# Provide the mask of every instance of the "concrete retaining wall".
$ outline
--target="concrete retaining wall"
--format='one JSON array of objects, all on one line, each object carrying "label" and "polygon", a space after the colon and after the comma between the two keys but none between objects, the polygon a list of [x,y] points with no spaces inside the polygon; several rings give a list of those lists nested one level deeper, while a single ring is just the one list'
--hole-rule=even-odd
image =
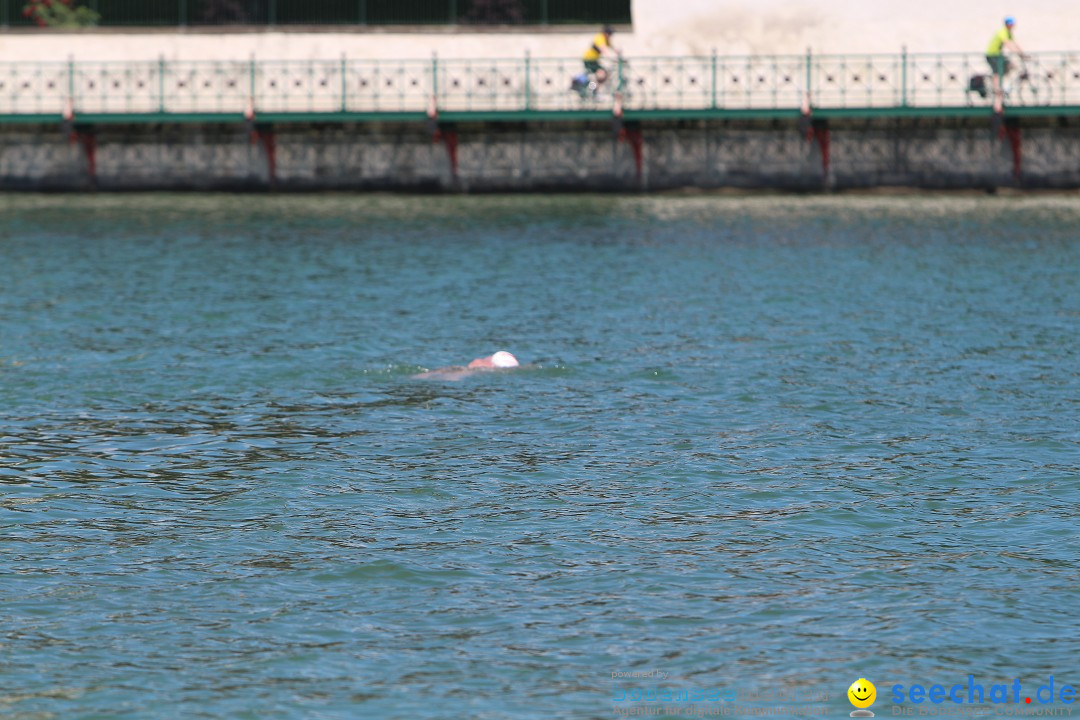
[{"label": "concrete retaining wall", "polygon": [[[996,128],[987,120],[873,120],[837,122],[811,130],[791,121],[694,121],[643,123],[619,129],[610,123],[476,123],[443,128],[438,138],[422,124],[296,125],[256,128],[233,125],[149,125],[64,129],[57,125],[0,127],[0,190],[362,190],[494,192],[505,191],[608,191],[667,190],[682,187],[809,190],[904,186],[926,188],[986,188],[1006,186],[1037,188],[1080,188],[1080,119],[1033,119],[1016,126]],[[1019,152],[1020,176],[1013,173]]]}]

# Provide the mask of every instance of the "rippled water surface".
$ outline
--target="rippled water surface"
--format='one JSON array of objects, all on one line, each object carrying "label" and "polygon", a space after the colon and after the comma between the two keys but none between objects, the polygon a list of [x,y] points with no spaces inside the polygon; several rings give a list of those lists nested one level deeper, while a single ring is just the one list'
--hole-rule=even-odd
[{"label": "rippled water surface", "polygon": [[[612,679],[613,672],[663,671],[674,688],[813,688],[831,717],[847,716],[846,686],[861,676],[878,684],[878,716],[892,684],[1058,680],[1080,686],[1080,511],[1080,198],[386,197],[0,197],[0,716],[19,718],[613,718],[617,692],[656,681]],[[411,377],[500,349],[512,350],[528,367],[449,381]]]}]

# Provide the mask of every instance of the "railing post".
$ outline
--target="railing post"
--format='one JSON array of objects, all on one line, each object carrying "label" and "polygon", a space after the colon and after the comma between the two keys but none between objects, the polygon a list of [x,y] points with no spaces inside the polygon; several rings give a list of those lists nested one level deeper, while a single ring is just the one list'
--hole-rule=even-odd
[{"label": "railing post", "polygon": [[807,47],[805,62],[806,64],[806,100],[809,105],[813,105],[812,92],[812,51],[810,47]]},{"label": "railing post", "polygon": [[1058,74],[1061,80],[1060,97],[1060,101],[1056,104],[1063,105],[1068,104],[1067,95],[1068,91],[1066,66],[1067,60],[1062,57],[1060,71]]},{"label": "railing post", "polygon": [[249,109],[251,114],[254,115],[256,104],[256,62],[254,54],[251,54],[249,62]]},{"label": "railing post", "polygon": [[451,26],[457,23],[458,5],[456,0],[449,0],[449,15],[448,22]]},{"label": "railing post", "polygon": [[341,85],[341,112],[344,113],[347,111],[347,62],[345,53],[342,53],[340,63]]},{"label": "railing post", "polygon": [[367,25],[366,0],[358,0],[358,25]]},{"label": "railing post", "polygon": [[276,25],[276,0],[269,0],[268,7],[268,25]]},{"label": "railing post", "polygon": [[187,0],[179,0],[178,15],[179,13],[179,25],[182,27],[187,25]]},{"label": "railing post", "polygon": [[75,65],[74,56],[69,54],[68,63],[68,102],[69,108],[73,114],[74,113],[75,107]]},{"label": "railing post", "polygon": [[751,107],[753,103],[753,83],[751,79],[753,75],[753,69],[752,65],[754,58],[750,56],[747,56],[745,64],[743,68],[745,81],[742,86],[745,90],[745,101],[747,107]]},{"label": "railing post", "polygon": [[717,51],[715,47],[712,49],[711,60],[711,105],[714,110],[718,108],[717,91]]},{"label": "railing post", "polygon": [[433,51],[432,56],[432,97],[437,103],[438,93],[438,68],[437,53]]},{"label": "railing post", "polygon": [[623,58],[620,53],[617,62],[617,67],[618,73],[617,78],[615,99],[616,105],[621,116],[621,108],[623,93],[625,87],[624,74],[624,63]]},{"label": "railing post", "polygon": [[[939,106],[943,104],[942,95],[943,97],[943,86],[941,81],[943,66],[942,57],[939,53],[937,63],[937,103]],[[1003,87],[999,83],[999,87]]]},{"label": "railing post", "polygon": [[908,54],[906,44],[902,48],[902,90],[901,103],[903,107],[908,107]]},{"label": "railing post", "polygon": [[545,25],[545,26],[549,24],[549,0],[541,0],[541,25]]},{"label": "railing post", "polygon": [[524,109],[528,112],[531,108],[531,57],[530,52],[527,48],[525,54],[525,71],[524,94],[525,92]]},{"label": "railing post", "polygon": [[166,63],[164,55],[159,55],[158,69],[159,77],[159,114],[165,114],[165,79]]}]

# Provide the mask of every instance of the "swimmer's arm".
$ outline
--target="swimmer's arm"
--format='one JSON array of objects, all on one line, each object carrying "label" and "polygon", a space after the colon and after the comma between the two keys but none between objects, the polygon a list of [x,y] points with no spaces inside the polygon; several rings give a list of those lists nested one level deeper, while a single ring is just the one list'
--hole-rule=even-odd
[{"label": "swimmer's arm", "polygon": [[452,375],[458,373],[462,373],[468,370],[465,366],[458,365],[454,366],[448,366],[428,371],[414,375],[411,377],[419,379],[435,377],[444,377],[448,375]]}]

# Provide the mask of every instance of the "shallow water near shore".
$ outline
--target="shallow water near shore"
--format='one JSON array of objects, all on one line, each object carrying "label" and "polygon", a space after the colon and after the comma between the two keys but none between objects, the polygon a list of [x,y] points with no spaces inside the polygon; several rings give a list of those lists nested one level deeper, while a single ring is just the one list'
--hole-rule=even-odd
[{"label": "shallow water near shore", "polygon": [[[148,195],[0,197],[0,533],[0,716],[17,718],[609,718],[628,706],[617,694],[651,688],[734,689],[765,707],[767,689],[799,688],[835,717],[848,714],[847,686],[862,676],[878,685],[877,715],[889,714],[891,685],[1024,682],[1078,685],[1080,466],[1080,197],[481,197]],[[530,367],[445,381],[411,376],[503,349]]]}]

